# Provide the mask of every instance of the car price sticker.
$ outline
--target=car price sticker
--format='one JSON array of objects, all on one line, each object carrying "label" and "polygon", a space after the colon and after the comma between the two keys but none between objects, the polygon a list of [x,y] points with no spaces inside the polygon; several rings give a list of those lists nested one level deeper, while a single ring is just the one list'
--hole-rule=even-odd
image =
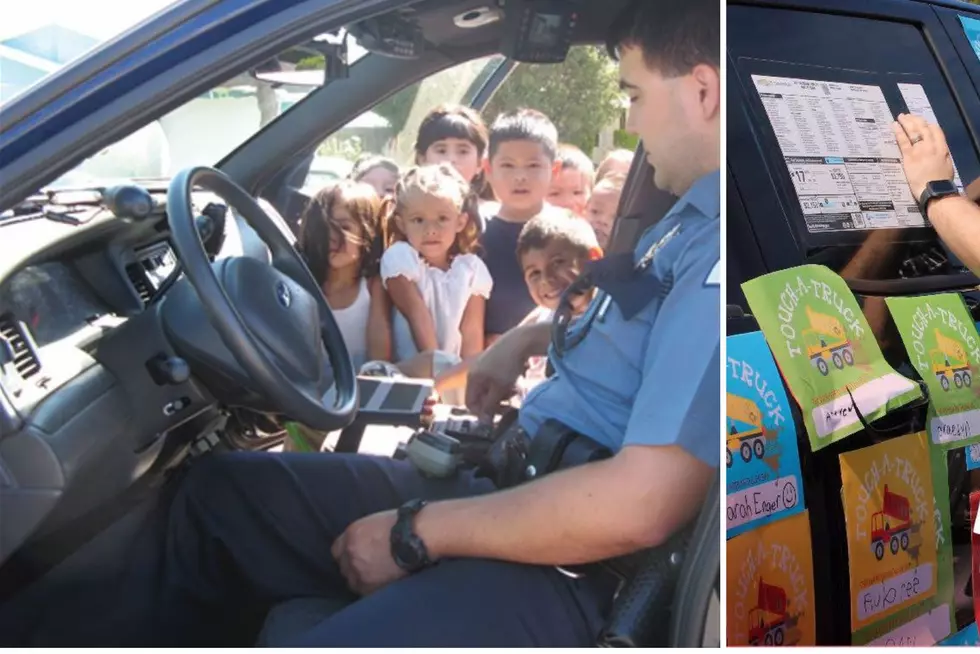
[{"label": "car price sticker", "polygon": [[892,113],[879,86],[754,75],[753,79],[780,147],[803,213],[807,228],[811,233],[865,229],[922,227],[925,222],[910,191],[902,168],[900,152],[891,131]]},{"label": "car price sticker", "polygon": [[[930,102],[924,88],[918,84],[899,83],[898,87],[903,98],[910,112],[914,115],[921,117],[930,123],[934,124],[938,124],[938,120],[933,110]],[[960,193],[963,193],[964,187],[954,160],[953,160],[954,177],[953,181]]]}]

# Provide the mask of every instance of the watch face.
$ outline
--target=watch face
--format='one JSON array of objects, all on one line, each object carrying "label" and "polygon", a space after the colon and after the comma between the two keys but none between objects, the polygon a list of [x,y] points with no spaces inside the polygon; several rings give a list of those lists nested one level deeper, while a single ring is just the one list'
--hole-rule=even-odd
[{"label": "watch face", "polygon": [[407,542],[401,542],[397,547],[397,554],[398,558],[405,567],[409,568],[413,568],[419,565],[421,558],[419,552]]},{"label": "watch face", "polygon": [[939,181],[934,181],[929,183],[929,189],[933,194],[942,195],[957,193],[957,189],[954,183],[948,180],[943,180]]}]

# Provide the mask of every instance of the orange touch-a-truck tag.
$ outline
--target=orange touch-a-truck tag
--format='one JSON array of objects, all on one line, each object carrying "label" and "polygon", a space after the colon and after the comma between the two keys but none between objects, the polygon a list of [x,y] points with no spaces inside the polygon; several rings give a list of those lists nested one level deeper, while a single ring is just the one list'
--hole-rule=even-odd
[{"label": "orange touch-a-truck tag", "polygon": [[808,511],[803,511],[745,532],[727,541],[727,646],[759,645],[764,646],[815,645],[815,613],[813,583],[812,549]]},{"label": "orange touch-a-truck tag", "polygon": [[858,631],[908,606],[928,599],[937,592],[937,551],[932,478],[928,442],[925,432],[918,432],[840,455],[843,499],[848,537],[852,631]]}]

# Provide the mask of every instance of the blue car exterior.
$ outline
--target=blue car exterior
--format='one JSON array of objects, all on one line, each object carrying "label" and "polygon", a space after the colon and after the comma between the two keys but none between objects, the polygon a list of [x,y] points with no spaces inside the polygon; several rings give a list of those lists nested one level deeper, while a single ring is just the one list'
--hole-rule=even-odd
[{"label": "blue car exterior", "polygon": [[241,71],[243,64],[255,65],[301,39],[310,38],[327,29],[405,4],[404,0],[185,0],[159,13],[44,80],[0,110],[0,211],[8,208],[75,164],[226,78]]}]

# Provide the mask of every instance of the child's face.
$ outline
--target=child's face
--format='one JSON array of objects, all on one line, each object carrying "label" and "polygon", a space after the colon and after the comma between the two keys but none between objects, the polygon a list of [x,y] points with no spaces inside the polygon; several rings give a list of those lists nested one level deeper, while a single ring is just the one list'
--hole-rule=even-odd
[{"label": "child's face", "polygon": [[613,187],[599,186],[594,191],[588,203],[585,214],[586,219],[594,229],[600,247],[607,249],[620,197],[621,190]]},{"label": "child's face", "polygon": [[519,212],[538,212],[547,194],[553,173],[554,163],[540,143],[528,140],[514,140],[501,143],[489,162],[488,177],[503,210]]},{"label": "child's face", "polygon": [[342,202],[336,202],[331,210],[330,233],[330,251],[329,264],[332,269],[344,269],[359,263],[361,256],[361,229],[356,220],[343,204]]},{"label": "child's face", "polygon": [[374,188],[380,198],[390,197],[394,192],[398,179],[397,175],[390,170],[382,166],[377,166],[360,177],[359,181],[369,184]]},{"label": "child's face", "polygon": [[625,158],[614,155],[609,155],[603,161],[597,170],[597,182],[599,178],[598,174],[600,171],[602,177],[612,174],[619,174],[625,176],[628,174],[632,162],[632,158]]},{"label": "child's face", "polygon": [[460,209],[460,199],[441,195],[414,190],[404,200],[401,208],[395,219],[398,227],[412,246],[429,261],[440,261],[448,254],[458,235],[466,227],[467,217]]},{"label": "child's face", "polygon": [[422,163],[429,164],[449,163],[468,181],[472,181],[479,171],[480,167],[480,157],[476,146],[468,140],[455,138],[447,138],[433,143],[425,152]]},{"label": "child's face", "polygon": [[568,209],[578,216],[584,216],[586,205],[590,196],[590,181],[586,173],[576,169],[566,167],[559,171],[552,179],[547,198],[549,204]]},{"label": "child's face", "polygon": [[[550,310],[555,310],[558,306],[562,293],[578,277],[585,262],[571,245],[557,240],[552,240],[542,248],[533,248],[526,251],[521,257],[521,263],[529,293],[536,304]],[[584,308],[588,300],[584,297],[581,308],[572,303],[576,312]]]}]

